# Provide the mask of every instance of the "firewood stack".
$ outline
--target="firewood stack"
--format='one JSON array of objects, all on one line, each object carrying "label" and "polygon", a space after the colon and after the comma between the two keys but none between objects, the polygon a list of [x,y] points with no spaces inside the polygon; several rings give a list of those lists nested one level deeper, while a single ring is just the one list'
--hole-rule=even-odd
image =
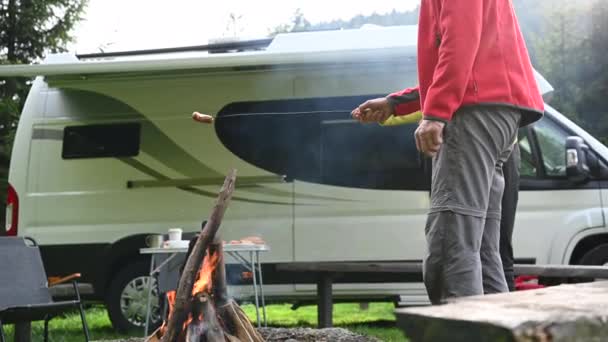
[{"label": "firewood stack", "polygon": [[168,294],[169,310],[168,320],[147,340],[151,342],[260,342],[264,341],[242,309],[227,294],[227,290],[224,259],[222,242],[217,232],[226,209],[234,190],[236,178],[236,170],[232,170],[226,179],[218,197],[215,207],[190,251],[184,266],[176,291]]}]

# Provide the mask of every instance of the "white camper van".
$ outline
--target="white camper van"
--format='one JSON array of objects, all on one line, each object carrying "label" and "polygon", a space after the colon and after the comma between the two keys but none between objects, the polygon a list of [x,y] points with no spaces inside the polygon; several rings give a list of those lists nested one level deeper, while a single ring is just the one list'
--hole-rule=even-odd
[{"label": "white camper van", "polygon": [[[249,51],[216,51],[122,56],[78,56],[68,54],[51,56],[41,65],[0,66],[0,76],[36,76],[20,120],[11,161],[7,234],[34,237],[41,246],[46,270],[55,276],[79,271],[95,291],[89,298],[106,301],[113,323],[120,328],[142,325],[142,307],[133,293],[144,288],[149,260],[138,253],[147,233],[165,233],[170,226],[196,232],[212,207],[221,182],[230,168],[238,169],[239,184],[221,228],[225,241],[255,235],[262,237],[272,249],[263,256],[266,297],[296,300],[313,296],[315,288],[296,278],[286,278],[274,270],[277,263],[307,261],[421,261],[425,246],[423,229],[429,204],[429,164],[417,153],[413,139],[414,125],[386,127],[359,124],[350,119],[350,110],[365,100],[416,84],[416,26],[278,35],[267,47]],[[543,120],[521,130],[519,139],[522,154],[520,203],[514,235],[515,254],[520,262],[567,264],[603,264],[608,262],[608,234],[606,216],[608,197],[608,149],[549,105]],[[375,278],[351,276],[335,286],[334,295],[344,298],[392,298],[398,296],[414,301],[427,300],[422,285],[402,283],[406,278],[378,274]],[[215,125],[195,124],[189,116],[194,110],[215,115]]]}]

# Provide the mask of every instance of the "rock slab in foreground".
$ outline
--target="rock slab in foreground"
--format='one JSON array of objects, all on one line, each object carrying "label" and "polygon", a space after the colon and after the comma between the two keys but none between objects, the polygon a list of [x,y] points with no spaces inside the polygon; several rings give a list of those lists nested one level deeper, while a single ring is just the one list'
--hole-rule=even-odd
[{"label": "rock slab in foreground", "polygon": [[431,341],[435,342],[448,341],[596,341],[608,341],[608,281],[590,283],[561,285],[537,290],[456,299],[445,305],[427,307],[396,309],[397,324],[412,341]]}]

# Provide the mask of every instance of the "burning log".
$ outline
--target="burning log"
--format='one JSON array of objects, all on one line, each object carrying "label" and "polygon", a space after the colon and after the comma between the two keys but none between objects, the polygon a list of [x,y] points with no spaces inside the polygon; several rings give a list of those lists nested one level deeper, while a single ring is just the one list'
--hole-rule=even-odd
[{"label": "burning log", "polygon": [[228,303],[227,284],[224,258],[223,247],[223,243],[219,235],[217,235],[213,243],[209,248],[209,253],[217,255],[217,265],[213,273],[212,277],[213,291],[213,295],[214,301],[217,307],[222,307]]},{"label": "burning log", "polygon": [[206,330],[206,325],[204,321],[203,311],[202,304],[202,300],[203,293],[199,293],[192,299],[192,321],[188,325],[186,332],[186,342],[200,342],[200,337],[205,336]]},{"label": "burning log", "polygon": [[166,331],[161,342],[177,342],[186,320],[190,311],[190,300],[194,284],[195,278],[203,262],[203,258],[209,244],[213,241],[233,192],[236,180],[236,170],[232,170],[226,179],[221,189],[215,206],[208,221],[199,236],[193,248],[190,256],[187,260],[179,282],[173,312],[168,322]]},{"label": "burning log", "polygon": [[223,342],[226,340],[223,329],[217,318],[213,303],[207,293],[199,293],[194,297],[192,305],[193,309],[192,311],[193,321],[188,325],[186,338],[186,342],[199,342],[202,340],[208,342]]},{"label": "burning log", "polygon": [[247,316],[234,300],[229,300],[227,304],[223,306],[218,306],[217,309],[219,316],[225,324],[227,332],[235,337],[238,341],[247,342],[264,342],[264,340],[251,323]]},{"label": "burning log", "polygon": [[167,295],[169,303],[169,316],[167,324],[159,330],[162,335],[161,342],[263,342],[264,340],[254,327],[246,315],[235,302],[228,297],[226,275],[223,250],[223,243],[217,232],[227,205],[233,192],[236,178],[234,170],[226,179],[212,213],[198,237],[191,242],[186,262],[182,269],[177,290]]},{"label": "burning log", "polygon": [[218,314],[225,327],[227,334],[231,335],[239,341],[248,342],[263,342],[264,340],[251,323],[249,319],[236,302],[228,298],[227,292],[225,268],[223,249],[223,244],[218,235],[216,239],[209,249],[210,253],[216,255],[218,262],[216,267],[212,276],[213,292],[214,300]]},{"label": "burning log", "polygon": [[213,304],[208,295],[204,294],[198,298],[202,305],[203,317],[204,322],[208,325],[205,334],[206,341],[211,342],[224,342],[225,339],[222,327],[217,319],[215,310]]},{"label": "burning log", "polygon": [[205,336],[206,330],[206,326],[204,321],[203,320],[195,319],[188,325],[186,335],[185,341],[188,342],[200,342],[201,338],[201,336]]}]

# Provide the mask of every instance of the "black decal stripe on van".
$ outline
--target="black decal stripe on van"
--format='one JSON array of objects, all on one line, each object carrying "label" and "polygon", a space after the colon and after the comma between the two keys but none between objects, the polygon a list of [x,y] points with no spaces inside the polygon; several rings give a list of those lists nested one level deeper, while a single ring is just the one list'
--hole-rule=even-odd
[{"label": "black decal stripe on van", "polygon": [[[186,176],[194,178],[203,176],[210,177],[224,177],[221,174],[202,163],[176,143],[153,123],[146,118],[142,116],[143,122],[143,133],[145,137],[142,141],[141,150],[164,165],[173,169]],[[284,190],[280,197],[291,199],[292,193]],[[153,176],[160,180],[168,180],[169,178],[164,176],[161,178]],[[186,187],[186,189],[197,189],[190,187]],[[213,198],[217,195],[213,193]],[[272,202],[278,204],[282,202]]]},{"label": "black decal stripe on van", "polygon": [[[193,156],[179,145],[158,126],[139,111],[121,100],[102,93],[84,90],[66,89],[60,89],[62,101],[48,101],[47,106],[47,114],[51,117],[63,117],[76,120],[118,119],[141,123],[142,129],[141,150],[162,164],[190,178],[203,177],[217,177],[223,179],[222,175]],[[32,135],[32,140],[63,140],[63,129],[34,128]],[[139,170],[160,180],[167,180],[168,178],[149,168],[141,165]],[[282,197],[291,201],[292,195],[291,191],[285,191],[275,190],[274,196]],[[70,104],[69,112],[61,105],[65,102]],[[304,196],[300,198],[309,198]]]},{"label": "black decal stripe on van", "polygon": [[[192,178],[202,176],[224,178],[221,174],[201,162],[181,147],[152,122],[136,110],[121,102],[101,95],[83,91],[74,92],[68,91],[66,96],[71,96],[72,100],[84,105],[88,101],[81,101],[84,95],[87,99],[91,97],[109,102],[103,107],[111,106],[122,109],[118,112],[129,114],[133,121],[141,122],[143,138],[141,142],[141,150],[164,165]],[[34,128],[32,135],[32,140],[50,140],[59,141],[63,140],[64,134],[63,129]],[[291,191],[285,191],[277,189],[272,189],[263,185],[248,189],[247,192],[271,195],[291,201],[292,196]],[[140,163],[135,167],[134,163],[129,163],[126,158],[120,159],[142,172],[159,180],[170,180],[169,178]],[[298,198],[312,200],[347,201],[351,200],[330,197],[309,195],[298,195]],[[200,195],[196,189],[191,187],[186,187],[181,190],[190,189]],[[279,204],[283,202],[271,202]]]},{"label": "black decal stripe on van", "polygon": [[[132,158],[116,158],[135,168],[141,172],[160,180],[169,180],[171,179],[141,163]],[[34,129],[32,133],[32,140],[63,140],[63,130],[51,129]],[[292,195],[290,192],[267,188],[262,186],[260,186],[258,190],[252,190],[249,192],[258,193],[264,193],[263,188],[267,189],[268,194],[272,193],[272,195],[291,199]],[[178,187],[179,189],[193,193],[198,195],[202,195],[215,198],[217,194],[190,187]],[[268,204],[287,205],[291,205],[291,203],[267,201],[259,201],[240,198],[243,201]],[[341,200],[339,199],[331,198],[319,196],[301,195],[300,198],[313,199]],[[240,200],[237,196],[234,200]]]},{"label": "black decal stripe on van", "polygon": [[121,161],[143,173],[153,177],[159,180],[169,180],[170,178],[151,168],[133,158],[117,158]]},{"label": "black decal stripe on van", "polygon": [[385,127],[374,125],[359,125],[350,117],[350,110],[375,95],[250,101],[229,103],[218,112],[214,127],[218,138],[226,148],[241,159],[252,165],[272,173],[285,175],[289,179],[324,185],[361,189],[427,191],[430,187],[430,171],[415,146],[414,135],[416,124]]},{"label": "black decal stripe on van", "polygon": [[210,177],[223,177],[220,173],[200,161],[180,146],[152,122],[146,118],[142,124],[142,132],[141,150],[169,168],[173,169],[188,177],[194,178],[203,176]]}]

